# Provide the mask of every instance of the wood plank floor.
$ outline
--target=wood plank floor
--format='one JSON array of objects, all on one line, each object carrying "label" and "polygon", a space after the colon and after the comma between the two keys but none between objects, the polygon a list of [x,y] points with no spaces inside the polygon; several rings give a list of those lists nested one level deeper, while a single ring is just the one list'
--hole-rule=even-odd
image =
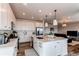
[{"label": "wood plank floor", "polygon": [[[31,48],[30,43],[22,43],[21,42],[20,47],[18,51],[17,56],[25,56],[25,50],[27,49],[31,49],[32,47]],[[74,45],[76,46],[68,46],[68,52],[70,55],[68,56],[73,56],[76,55],[74,56],[78,55],[79,57],[79,45]]]},{"label": "wood plank floor", "polygon": [[29,42],[27,43],[20,43],[20,45],[18,46],[20,46],[18,51],[17,56],[25,56],[25,49],[31,49],[33,47],[31,47]]},{"label": "wood plank floor", "polygon": [[71,56],[79,56],[79,44],[72,46],[68,46],[68,51],[70,55],[71,53]]}]

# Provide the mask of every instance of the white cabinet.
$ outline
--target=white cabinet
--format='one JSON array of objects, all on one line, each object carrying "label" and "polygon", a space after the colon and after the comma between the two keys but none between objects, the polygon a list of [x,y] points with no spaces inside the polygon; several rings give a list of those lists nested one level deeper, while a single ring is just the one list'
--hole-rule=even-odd
[{"label": "white cabinet", "polygon": [[38,48],[38,41],[36,41],[36,38],[32,38],[34,39],[33,42],[33,47],[37,52]]},{"label": "white cabinet", "polygon": [[35,27],[43,27],[43,22],[36,22],[35,25]]},{"label": "white cabinet", "polygon": [[66,55],[67,55],[67,51],[68,53],[67,48],[67,40],[59,40],[61,41],[57,41],[55,42],[55,46],[54,46],[56,51],[55,51],[57,56]]},{"label": "white cabinet", "polygon": [[36,51],[37,52],[39,56],[63,56],[68,54],[67,47],[67,39],[57,40],[45,42],[41,41],[41,39],[34,39],[33,42],[33,46]]},{"label": "white cabinet", "polygon": [[0,3],[0,30],[11,30],[11,21],[15,22],[15,18],[11,9],[8,3]]},{"label": "white cabinet", "polygon": [[56,56],[56,52],[54,42],[51,46],[50,43],[52,42],[48,43],[40,42],[38,44],[38,49],[37,54],[38,52],[39,56]]},{"label": "white cabinet", "polygon": [[0,26],[1,24],[0,29],[4,29],[2,28],[6,27],[7,14],[7,10],[5,5],[4,7],[4,4],[0,4],[0,22],[1,20]]}]

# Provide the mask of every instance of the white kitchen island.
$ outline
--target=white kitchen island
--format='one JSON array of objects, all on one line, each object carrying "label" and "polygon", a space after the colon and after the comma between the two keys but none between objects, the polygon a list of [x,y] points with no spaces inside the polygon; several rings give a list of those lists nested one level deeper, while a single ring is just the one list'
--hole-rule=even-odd
[{"label": "white kitchen island", "polygon": [[39,39],[35,36],[33,36],[33,47],[40,57],[41,56],[61,56],[68,55],[67,44],[67,39],[66,38],[58,37],[51,38],[49,37],[50,38]]}]

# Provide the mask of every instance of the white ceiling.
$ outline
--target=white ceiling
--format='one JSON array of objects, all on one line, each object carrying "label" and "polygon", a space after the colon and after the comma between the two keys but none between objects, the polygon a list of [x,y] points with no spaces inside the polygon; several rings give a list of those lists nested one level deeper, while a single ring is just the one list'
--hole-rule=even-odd
[{"label": "white ceiling", "polygon": [[[53,20],[54,16],[54,10],[57,9],[57,19],[60,23],[62,19],[63,20],[74,21],[79,21],[79,3],[29,3],[25,4],[21,3],[12,3],[10,4],[14,13],[16,18],[19,19],[32,20],[41,20],[45,19],[45,15],[48,15],[48,17],[47,21],[48,20]],[[41,10],[41,12],[38,12],[38,10]],[[51,15],[48,14],[53,14]]]}]

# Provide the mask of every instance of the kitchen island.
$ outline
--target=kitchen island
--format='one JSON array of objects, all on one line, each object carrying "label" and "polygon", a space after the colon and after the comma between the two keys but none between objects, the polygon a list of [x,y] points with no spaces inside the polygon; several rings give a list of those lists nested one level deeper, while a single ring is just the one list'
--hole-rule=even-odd
[{"label": "kitchen island", "polygon": [[34,50],[38,53],[39,56],[61,56],[68,55],[67,44],[67,38],[59,37],[54,37],[52,36],[48,37],[44,37],[44,35],[41,39],[39,36],[33,36],[33,46]]}]

